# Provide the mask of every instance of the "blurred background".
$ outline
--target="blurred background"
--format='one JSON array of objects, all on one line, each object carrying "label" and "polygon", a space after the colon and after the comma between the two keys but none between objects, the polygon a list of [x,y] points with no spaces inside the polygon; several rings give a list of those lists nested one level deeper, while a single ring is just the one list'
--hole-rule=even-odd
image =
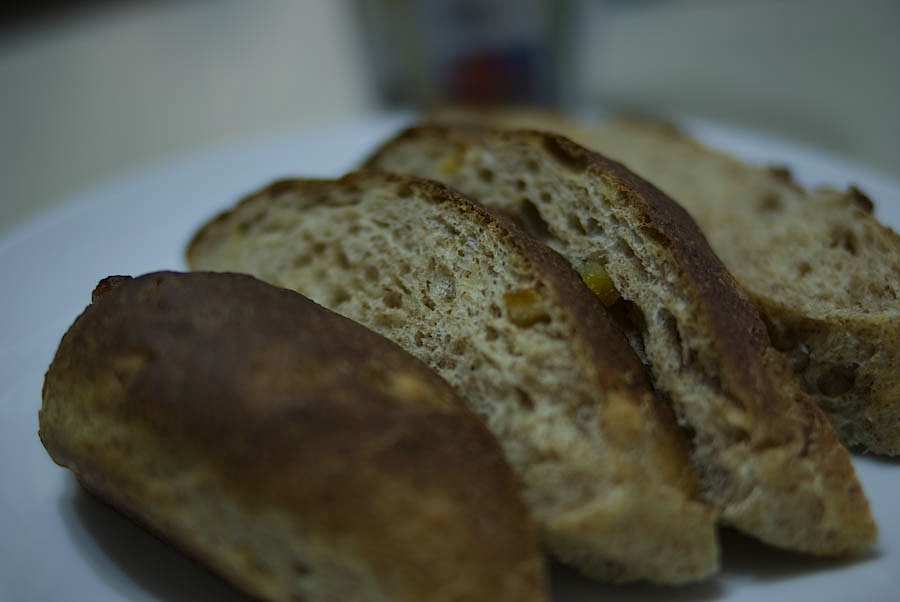
[{"label": "blurred background", "polygon": [[897,0],[418,0],[226,0],[8,2],[0,12],[0,235],[36,213],[99,182],[180,155],[280,134],[452,101],[536,103],[566,108],[591,117],[627,109],[671,118],[698,117],[792,139],[900,178],[900,5]]}]

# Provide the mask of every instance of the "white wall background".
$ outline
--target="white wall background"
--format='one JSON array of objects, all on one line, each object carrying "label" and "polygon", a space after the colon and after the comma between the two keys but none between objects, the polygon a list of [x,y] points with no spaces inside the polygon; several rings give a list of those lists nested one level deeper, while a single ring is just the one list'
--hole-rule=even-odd
[{"label": "white wall background", "polygon": [[623,107],[665,114],[689,114],[747,126],[813,144],[900,176],[900,3],[896,0],[686,0],[623,2],[587,0],[583,4],[585,29],[578,54],[589,58],[577,64],[581,97],[609,107]]}]

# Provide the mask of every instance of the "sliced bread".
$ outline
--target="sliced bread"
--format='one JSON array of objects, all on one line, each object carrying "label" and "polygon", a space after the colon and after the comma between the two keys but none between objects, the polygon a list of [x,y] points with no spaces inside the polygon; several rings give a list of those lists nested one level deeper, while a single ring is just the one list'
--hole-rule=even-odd
[{"label": "sliced bread", "polygon": [[547,600],[546,581],[536,533],[520,495],[519,485],[495,438],[435,372],[388,340],[296,294],[243,275],[156,273],[137,278],[113,277],[99,283],[92,302],[63,337],[45,378],[38,435],[55,462],[71,469],[86,488],[188,553],[255,598],[284,601],[394,600],[419,601]]},{"label": "sliced bread", "polygon": [[682,424],[692,433],[692,454],[706,497],[722,511],[722,520],[775,546],[821,555],[852,554],[869,547],[877,531],[849,456],[821,411],[803,391],[785,355],[772,348],[760,316],[711,249],[700,230],[685,211],[656,188],[613,161],[585,149],[561,136],[531,131],[503,131],[484,128],[428,125],[405,130],[377,150],[366,166],[438,179],[479,200],[489,208],[515,217],[569,259],[596,290],[638,333],[633,342],[647,360],[657,388],[670,398]]},{"label": "sliced bread", "polygon": [[666,407],[654,396],[645,369],[608,313],[561,256],[479,205],[435,182],[370,171],[350,174],[338,180],[284,180],[252,194],[199,230],[186,251],[192,269],[242,271],[300,292],[396,341],[442,374],[476,410],[499,439],[524,486],[524,496],[549,550],[560,560],[595,578],[616,581],[643,579],[663,583],[678,583],[705,578],[719,567],[714,515],[708,506],[697,501],[697,482],[689,463],[685,441]]},{"label": "sliced bread", "polygon": [[785,168],[746,164],[729,155],[704,146],[670,123],[626,116],[587,126],[552,112],[529,110],[470,111],[460,109],[435,111],[430,117],[438,121],[484,122],[557,131],[590,148],[620,161],[677,200],[700,225],[715,252],[761,310],[774,345],[788,354],[807,391],[825,411],[845,445],[878,454],[900,455],[900,235],[877,220],[872,201],[856,188],[806,190],[794,181]]}]

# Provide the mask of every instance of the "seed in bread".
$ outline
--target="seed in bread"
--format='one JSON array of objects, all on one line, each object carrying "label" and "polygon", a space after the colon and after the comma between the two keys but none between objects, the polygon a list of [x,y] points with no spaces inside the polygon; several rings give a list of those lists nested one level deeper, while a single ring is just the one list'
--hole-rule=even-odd
[{"label": "seed in bread", "polygon": [[670,398],[682,423],[693,433],[693,458],[708,499],[722,510],[722,520],[773,545],[814,554],[837,555],[857,553],[873,544],[877,528],[849,457],[821,410],[804,394],[785,356],[772,347],[760,316],[708,245],[697,225],[680,206],[623,166],[579,146],[564,137],[533,131],[504,131],[478,127],[427,125],[408,129],[386,143],[367,161],[366,166],[438,179],[479,200],[489,208],[515,217],[583,270],[600,263],[621,297],[613,306],[635,329],[634,345],[648,361],[656,386]]},{"label": "seed in bread", "polygon": [[555,252],[468,199],[434,182],[374,172],[359,172],[337,180],[285,180],[258,191],[198,230],[186,253],[193,269],[243,271],[298,291],[384,334],[437,369],[476,410],[498,437],[525,487],[524,495],[550,552],[594,578],[618,581],[641,579],[672,584],[705,578],[719,567],[714,515],[706,505],[696,502],[697,484],[690,467],[684,438],[652,391],[646,371],[611,318],[566,261]]},{"label": "seed in bread", "polygon": [[122,277],[101,281],[92,303],[66,332],[45,378],[39,436],[54,461],[72,470],[86,488],[187,552],[245,592],[264,600],[546,601],[546,584],[535,531],[520,496],[518,484],[493,436],[436,373],[386,339],[293,293],[242,275],[155,273],[133,279]]}]

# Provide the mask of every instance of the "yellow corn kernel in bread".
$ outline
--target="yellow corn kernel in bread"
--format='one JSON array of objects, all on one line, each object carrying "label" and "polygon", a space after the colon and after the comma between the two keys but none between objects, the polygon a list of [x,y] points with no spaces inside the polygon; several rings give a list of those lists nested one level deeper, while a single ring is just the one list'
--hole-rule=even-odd
[{"label": "yellow corn kernel in bread", "polygon": [[518,326],[526,327],[539,322],[549,320],[549,315],[537,291],[531,288],[512,291],[504,294],[504,300],[509,319]]}]

